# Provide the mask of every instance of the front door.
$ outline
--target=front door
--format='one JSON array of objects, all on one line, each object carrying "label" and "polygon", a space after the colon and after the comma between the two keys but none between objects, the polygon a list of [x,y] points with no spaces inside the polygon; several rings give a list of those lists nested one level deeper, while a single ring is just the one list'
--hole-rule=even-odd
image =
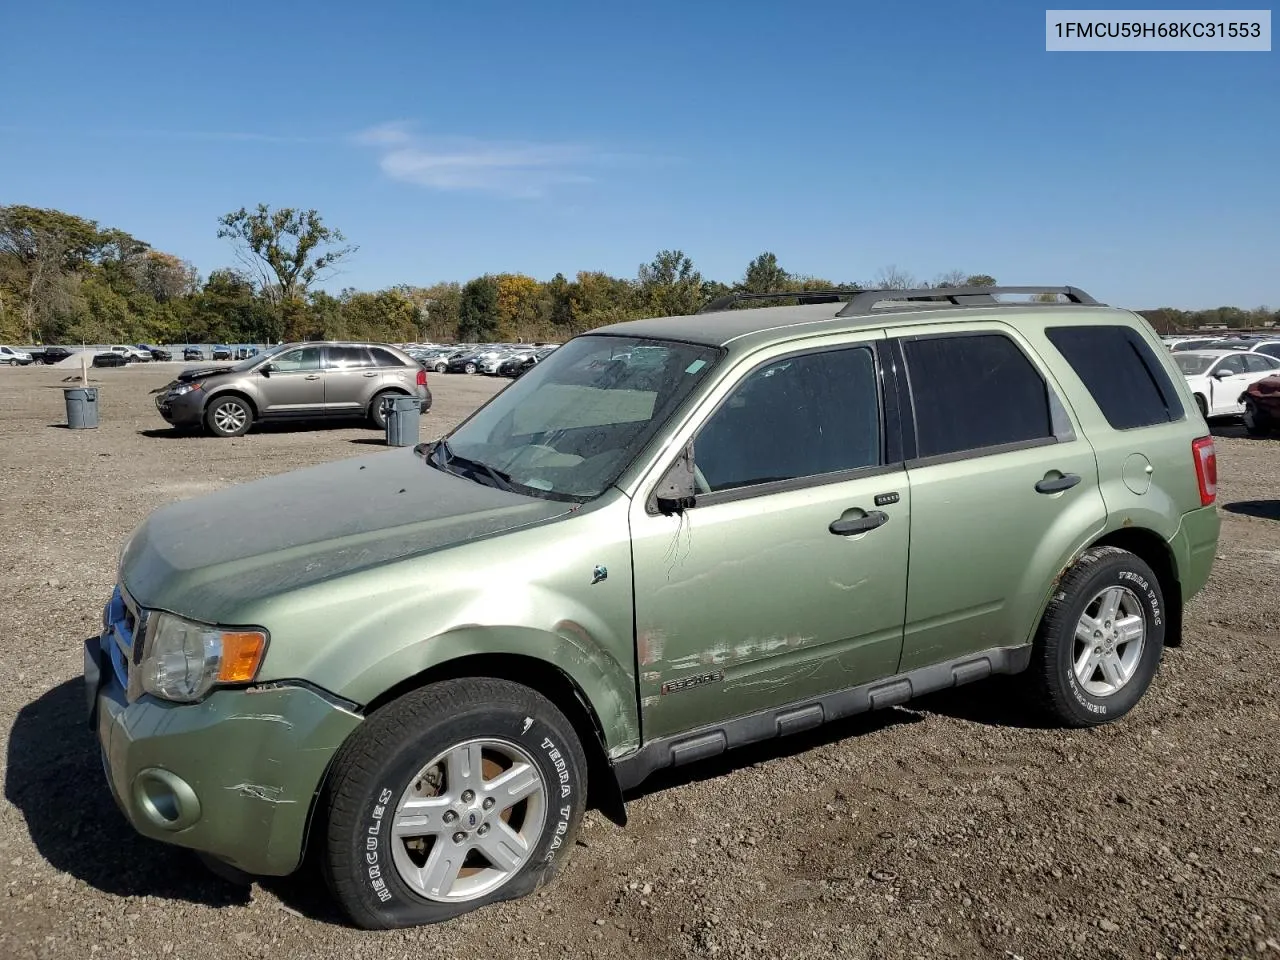
[{"label": "front door", "polygon": [[322,414],[324,406],[325,387],[321,363],[321,347],[307,346],[285,351],[271,359],[269,373],[259,373],[263,378],[259,386],[264,402],[262,413],[268,416],[296,416],[301,417]]},{"label": "front door", "polygon": [[1252,380],[1258,378],[1249,376],[1247,368],[1247,354],[1242,352],[1224,358],[1215,365],[1209,378],[1209,416],[1230,415],[1242,412],[1243,406],[1239,402],[1239,398]]},{"label": "front door", "polygon": [[698,494],[695,505],[676,516],[655,515],[646,505],[647,486],[631,507],[639,681],[644,737],[655,738],[879,679],[895,672],[901,651],[911,500],[902,465],[886,463],[875,344],[880,334],[867,333],[860,342],[769,359],[748,372],[726,392],[693,437]]}]

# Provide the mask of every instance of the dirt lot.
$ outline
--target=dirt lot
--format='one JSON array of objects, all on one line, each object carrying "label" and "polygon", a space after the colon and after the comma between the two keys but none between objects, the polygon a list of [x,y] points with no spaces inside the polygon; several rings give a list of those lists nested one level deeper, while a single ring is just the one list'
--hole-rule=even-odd
[{"label": "dirt lot", "polygon": [[[622,831],[592,812],[567,871],[542,894],[438,927],[390,934],[364,934],[341,926],[318,883],[301,876],[241,890],[210,877],[188,854],[137,838],[112,805],[83,716],[80,639],[95,632],[122,539],[149,511],[167,501],[300,466],[379,450],[380,435],[360,426],[259,432],[234,441],[169,435],[147,394],[172,373],[155,368],[93,371],[102,388],[102,428],[92,432],[63,430],[62,370],[26,369],[0,370],[0,574],[7,614],[0,623],[0,755],[6,759],[0,817],[0,957],[327,958],[620,956],[883,957],[1280,957],[1280,663],[1280,442],[1242,439],[1237,427],[1218,430],[1224,536],[1212,584],[1188,612],[1185,647],[1168,651],[1157,683],[1137,711],[1119,724],[1083,733],[1037,729],[994,681],[739,755],[648,784],[630,803],[631,825]],[[423,423],[424,439],[453,424],[501,383],[476,378],[433,376],[436,407]]]}]

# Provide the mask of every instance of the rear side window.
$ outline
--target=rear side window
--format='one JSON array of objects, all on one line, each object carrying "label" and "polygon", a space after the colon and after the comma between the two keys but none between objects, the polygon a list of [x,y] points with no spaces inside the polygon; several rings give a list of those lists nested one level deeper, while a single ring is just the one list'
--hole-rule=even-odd
[{"label": "rear side window", "polygon": [[407,365],[403,361],[387,350],[379,347],[372,347],[368,349],[372,356],[374,364],[381,367],[398,367]]},{"label": "rear side window", "polygon": [[363,347],[355,346],[328,346],[326,365],[328,369],[351,369],[367,367],[372,365],[368,349]]},{"label": "rear side window", "polygon": [[1125,325],[1103,326],[1055,326],[1046,330],[1046,335],[1084,383],[1109,424],[1113,429],[1128,429],[1170,422],[1183,416],[1182,404],[1163,365],[1137,331]]},{"label": "rear side window", "polygon": [[1055,438],[1047,384],[1020,348],[1008,337],[995,333],[933,337],[902,341],[913,403],[917,437],[917,456],[922,459],[1011,444]]},{"label": "rear side window", "polygon": [[1257,352],[1271,356],[1271,357],[1280,358],[1280,343],[1270,343],[1259,347]]},{"label": "rear side window", "polygon": [[1276,364],[1274,359],[1257,353],[1251,353],[1245,355],[1246,367],[1246,372],[1251,373],[1270,372],[1276,370]]}]

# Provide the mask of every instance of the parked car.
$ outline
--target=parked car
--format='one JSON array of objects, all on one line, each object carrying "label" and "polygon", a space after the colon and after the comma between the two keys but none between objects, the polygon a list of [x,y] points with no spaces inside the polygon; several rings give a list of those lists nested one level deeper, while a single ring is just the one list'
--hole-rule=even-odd
[{"label": "parked car", "polygon": [[183,351],[183,361],[203,361],[205,357],[201,349],[194,346],[186,346]]},{"label": "parked car", "polygon": [[1202,415],[1206,417],[1242,415],[1244,407],[1240,397],[1249,384],[1280,372],[1280,359],[1263,354],[1229,350],[1180,351],[1174,355],[1175,363],[1185,377]]},{"label": "parked car", "polygon": [[212,350],[212,360],[233,360],[232,349],[230,346],[223,344],[216,344]]},{"label": "parked car", "polygon": [[450,349],[425,353],[420,361],[427,369],[440,373],[447,373],[449,360],[462,355],[464,352]]},{"label": "parked car", "polygon": [[497,371],[500,375],[513,378],[517,378],[521,376],[537,363],[549,356],[554,348],[546,348],[532,353],[519,354],[503,360]]},{"label": "parked car", "polygon": [[1184,339],[1176,343],[1170,348],[1172,352],[1182,352],[1186,351],[1207,349],[1221,339],[1221,337],[1203,337],[1197,338]]},{"label": "parked car", "polygon": [[1243,411],[1243,422],[1249,435],[1264,436],[1280,430],[1280,374],[1259,379],[1250,384],[1239,398]]},{"label": "parked car", "polygon": [[92,366],[97,367],[120,367],[128,365],[131,361],[129,355],[123,353],[112,351],[106,351],[94,355],[92,362]]},{"label": "parked car", "polygon": [[446,366],[447,373],[459,373],[474,374],[479,371],[482,363],[497,356],[499,351],[493,348],[487,348],[459,354],[449,359]]},{"label": "parked car", "polygon": [[1280,358],[1280,338],[1259,336],[1246,338],[1231,338],[1217,341],[1207,349],[1222,350],[1235,350],[1245,352],[1261,353],[1276,358]]},{"label": "parked car", "polygon": [[232,365],[189,369],[156,393],[157,410],[166,421],[177,428],[204,428],[215,436],[232,437],[246,433],[255,423],[268,420],[344,417],[367,418],[376,429],[383,429],[390,404],[395,396],[417,396],[422,413],[430,409],[432,398],[425,369],[405,354],[388,344],[341,342],[285,344]]},{"label": "parked car", "polygon": [[108,348],[110,352],[115,353],[125,358],[126,363],[139,362],[149,362],[153,359],[150,353],[134,346],[126,345],[114,345]]},{"label": "parked car", "polygon": [[33,354],[34,357],[37,361],[46,365],[53,365],[71,357],[74,355],[73,351],[63,347],[57,346],[46,347]]},{"label": "parked car", "polygon": [[0,345],[0,364],[15,366],[23,366],[33,363],[32,353],[13,347]]},{"label": "parked car", "polygon": [[157,361],[169,361],[173,358],[170,352],[161,348],[144,344],[138,344],[137,349],[148,354],[151,359]]},{"label": "parked car", "polygon": [[[1209,579],[1219,536],[1215,447],[1179,369],[1141,316],[1098,304],[1077,288],[1044,288],[1072,303],[980,303],[964,288],[847,293],[843,302],[629,321],[575,337],[437,441],[278,475],[160,507],[127,539],[100,635],[84,645],[85,683],[107,779],[126,817],[145,836],[184,846],[249,875],[287,875],[313,850],[336,898],[355,925],[378,929],[432,922],[531,892],[552,877],[574,845],[588,796],[624,823],[622,793],[660,770],[995,674],[1012,674],[1049,720],[1073,728],[1118,721],[1136,706],[1156,675],[1165,646],[1181,643],[1182,607]],[[280,385],[321,392],[331,346],[295,343],[228,378],[244,391]],[[181,386],[206,395],[216,380],[195,378]],[[612,359],[650,349],[643,365]],[[254,412],[242,392],[238,417]]]}]

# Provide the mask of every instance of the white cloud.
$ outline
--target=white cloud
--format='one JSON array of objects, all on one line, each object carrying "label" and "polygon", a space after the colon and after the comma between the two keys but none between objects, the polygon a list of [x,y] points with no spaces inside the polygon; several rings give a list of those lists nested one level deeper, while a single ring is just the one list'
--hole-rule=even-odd
[{"label": "white cloud", "polygon": [[594,178],[586,172],[589,168],[625,159],[581,144],[482,140],[462,137],[428,137],[417,134],[410,123],[399,121],[374,126],[355,135],[354,142],[380,150],[379,167],[391,179],[442,191],[477,191],[521,198],[540,198],[556,185],[591,182]]}]

